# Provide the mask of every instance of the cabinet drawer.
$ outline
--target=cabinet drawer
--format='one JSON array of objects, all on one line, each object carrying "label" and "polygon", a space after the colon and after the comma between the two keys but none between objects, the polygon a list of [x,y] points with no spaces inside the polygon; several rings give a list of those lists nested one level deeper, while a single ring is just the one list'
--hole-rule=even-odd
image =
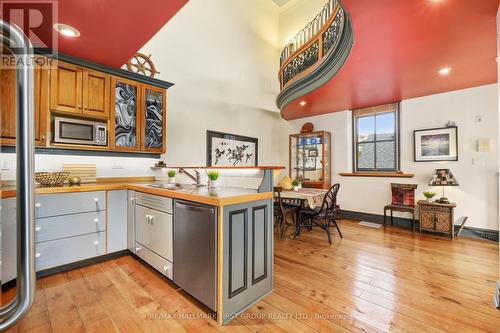
[{"label": "cabinet drawer", "polygon": [[136,208],[136,241],[139,242],[150,250],[170,261],[173,261],[173,239],[172,235],[173,231],[173,222],[172,215],[152,209],[137,205]]},{"label": "cabinet drawer", "polygon": [[160,196],[154,195],[138,192],[136,192],[136,204],[140,205],[160,211],[172,214],[173,208],[173,203],[172,199]]},{"label": "cabinet drawer", "polygon": [[79,213],[100,211],[102,210],[106,210],[106,195],[104,190],[99,192],[68,193],[60,194],[37,195],[35,201],[35,217],[38,218],[56,216]]},{"label": "cabinet drawer", "polygon": [[431,212],[444,213],[450,213],[452,209],[452,208],[447,207],[443,207],[434,205],[421,205],[420,208],[423,211]]},{"label": "cabinet drawer", "polygon": [[93,212],[77,214],[43,218],[36,219],[35,224],[35,239],[37,243],[85,234],[100,232],[106,230],[106,211],[101,211],[97,212]]},{"label": "cabinet drawer", "polygon": [[36,244],[36,270],[38,271],[86,259],[105,254],[106,250],[106,243],[105,232],[101,232],[97,233],[72,237],[51,241]]},{"label": "cabinet drawer", "polygon": [[169,261],[162,257],[151,251],[140,243],[136,242],[136,255],[145,261],[155,269],[159,272],[167,277],[172,280],[173,278],[173,264]]}]

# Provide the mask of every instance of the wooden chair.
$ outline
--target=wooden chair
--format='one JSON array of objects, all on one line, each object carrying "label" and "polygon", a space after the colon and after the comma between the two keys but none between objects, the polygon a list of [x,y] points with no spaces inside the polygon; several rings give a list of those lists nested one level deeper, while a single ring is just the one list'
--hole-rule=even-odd
[{"label": "wooden chair", "polygon": [[296,235],[299,235],[301,227],[307,227],[310,231],[313,226],[317,226],[326,231],[330,246],[332,243],[329,229],[331,224],[335,226],[341,238],[343,238],[343,236],[338,225],[337,220],[340,215],[340,208],[337,204],[337,197],[340,186],[340,184],[334,184],[324,196],[321,207],[314,209],[302,209],[299,213],[299,219],[300,223],[297,227]]},{"label": "wooden chair", "polygon": [[293,224],[296,224],[296,220],[299,210],[298,206],[290,206],[286,204],[281,196],[282,188],[280,187],[273,187],[274,197],[274,211],[275,227],[277,226],[279,229],[281,234],[281,238],[283,238],[287,228],[288,228],[288,224],[286,222],[288,216],[291,215]]},{"label": "wooden chair", "polygon": [[384,229],[386,225],[387,210],[390,210],[391,226],[393,225],[393,211],[412,213],[412,234],[416,233],[415,232],[415,226],[416,222],[415,215],[416,210],[415,203],[415,189],[417,188],[417,184],[403,184],[391,183],[392,199],[392,204],[384,206],[384,219],[383,223]]}]

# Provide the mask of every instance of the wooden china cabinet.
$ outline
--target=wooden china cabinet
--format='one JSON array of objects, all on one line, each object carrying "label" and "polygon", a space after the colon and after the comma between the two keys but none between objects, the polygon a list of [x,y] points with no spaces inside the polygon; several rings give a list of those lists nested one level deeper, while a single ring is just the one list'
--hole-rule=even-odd
[{"label": "wooden china cabinet", "polygon": [[289,174],[291,179],[297,179],[301,182],[303,187],[325,189],[329,189],[331,185],[331,133],[324,131],[316,131],[307,133],[293,134],[289,136]]}]

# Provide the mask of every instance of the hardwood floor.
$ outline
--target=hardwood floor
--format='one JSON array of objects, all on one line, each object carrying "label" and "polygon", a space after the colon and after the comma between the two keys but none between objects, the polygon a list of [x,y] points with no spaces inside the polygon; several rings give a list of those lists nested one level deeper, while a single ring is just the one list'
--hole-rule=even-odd
[{"label": "hardwood floor", "polygon": [[[273,332],[343,332],[354,331],[379,332],[500,332],[500,312],[493,307],[494,281],[498,279],[498,244],[466,238],[451,240],[427,234],[411,236],[411,232],[395,228],[379,229],[364,227],[350,221],[342,221],[343,240],[334,232],[333,245],[329,247],[325,232],[318,230],[304,233],[297,239],[275,239],[275,291],[225,327],[219,327],[208,317],[209,313],[189,296],[132,257],[128,256],[38,280],[36,301],[28,316],[8,332]],[[13,289],[4,294],[4,300],[13,294]]]}]

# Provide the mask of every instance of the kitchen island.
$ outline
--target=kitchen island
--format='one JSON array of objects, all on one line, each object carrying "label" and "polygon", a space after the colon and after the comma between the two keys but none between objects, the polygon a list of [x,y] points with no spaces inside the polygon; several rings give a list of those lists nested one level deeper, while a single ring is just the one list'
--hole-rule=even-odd
[{"label": "kitchen island", "polygon": [[[216,313],[218,323],[222,325],[272,291],[273,285],[273,267],[272,178],[269,170],[264,172],[262,183],[259,189],[224,187],[213,189],[206,187],[186,186],[173,190],[161,188],[157,182],[143,181],[100,182],[76,187],[38,188],[36,192],[36,226],[41,230],[36,253],[41,252],[37,260],[38,270],[51,274],[77,267],[80,261],[85,265],[127,249],[136,256],[178,285]],[[3,187],[1,197],[14,201],[15,192],[13,188]],[[49,255],[67,252],[68,257],[54,260]],[[79,239],[84,250],[70,248]],[[202,210],[207,213],[203,218],[193,213]],[[73,253],[85,253],[86,257],[68,256]],[[198,241],[193,241],[192,232],[197,232]],[[89,222],[77,219],[88,215]],[[65,250],[61,251],[59,242],[64,242]],[[78,224],[79,234],[73,226],[76,220]],[[58,234],[52,237],[51,230]],[[12,226],[8,230],[13,233]],[[203,295],[197,293],[201,290]]]}]

